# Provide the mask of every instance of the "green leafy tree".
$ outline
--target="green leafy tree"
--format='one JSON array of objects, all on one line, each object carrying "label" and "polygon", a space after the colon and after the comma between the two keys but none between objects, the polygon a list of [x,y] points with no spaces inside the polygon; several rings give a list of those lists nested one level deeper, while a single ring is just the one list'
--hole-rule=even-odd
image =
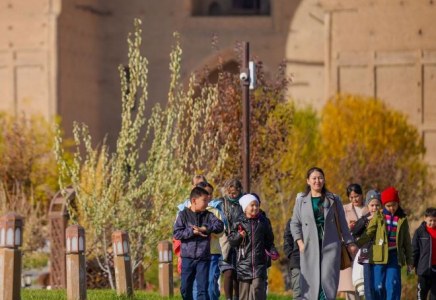
[{"label": "green leafy tree", "polygon": [[[218,175],[226,158],[226,145],[217,150],[215,162],[211,168],[206,163],[213,145],[217,143],[218,133],[204,130],[206,124],[213,124],[211,109],[218,104],[217,86],[208,86],[201,89],[199,95],[195,97],[194,85],[195,79],[194,74],[187,89],[180,83],[181,51],[177,33],[175,46],[170,55],[170,65],[171,79],[167,105],[164,109],[158,105],[153,108],[150,119],[146,120],[145,115],[147,96],[147,60],[141,53],[142,32],[140,28],[141,20],[135,20],[135,34],[128,37],[130,78],[128,82],[123,66],[120,66],[122,101],[122,123],[115,151],[111,152],[104,142],[97,148],[93,148],[90,134],[86,125],[74,124],[74,140],[77,146],[72,165],[68,165],[62,157],[63,152],[61,135],[56,138],[56,153],[60,170],[60,183],[62,188],[71,183],[76,192],[76,202],[69,204],[69,210],[74,222],[80,223],[87,231],[88,248],[97,259],[102,270],[108,274],[110,284],[114,289],[114,282],[109,255],[111,251],[110,234],[117,229],[127,230],[129,234],[133,270],[155,255],[157,244],[160,240],[169,238],[175,215],[175,206],[188,195],[192,170],[201,170],[210,177]],[[149,139],[150,147],[144,161],[140,158],[145,144]],[[131,112],[137,100],[135,113]],[[82,146],[85,150],[81,154]]]}]

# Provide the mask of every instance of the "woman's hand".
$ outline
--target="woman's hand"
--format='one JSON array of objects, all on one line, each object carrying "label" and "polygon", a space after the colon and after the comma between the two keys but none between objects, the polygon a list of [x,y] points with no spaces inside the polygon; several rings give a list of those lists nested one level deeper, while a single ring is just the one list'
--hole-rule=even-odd
[{"label": "woman's hand", "polygon": [[299,239],[298,241],[297,239],[297,243],[299,248],[300,253],[304,254],[302,253],[304,253],[304,249],[305,245],[303,241],[304,240]]},{"label": "woman's hand", "polygon": [[351,243],[347,245],[347,249],[349,253],[353,256],[355,256],[358,250],[358,247],[353,243]]}]

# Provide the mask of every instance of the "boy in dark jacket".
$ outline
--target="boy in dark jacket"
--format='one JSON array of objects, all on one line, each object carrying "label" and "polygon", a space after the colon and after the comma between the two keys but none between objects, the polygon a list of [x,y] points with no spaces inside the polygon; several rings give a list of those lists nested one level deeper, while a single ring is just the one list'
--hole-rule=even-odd
[{"label": "boy in dark jacket", "polygon": [[430,290],[430,300],[436,300],[436,208],[431,207],[426,209],[425,214],[424,221],[415,232],[412,243],[412,251],[415,271],[418,276],[417,299],[426,299]]},{"label": "boy in dark jacket", "polygon": [[237,259],[237,276],[240,283],[239,288],[239,293],[240,300],[266,300],[267,263],[267,258],[268,254],[272,259],[278,259],[278,253],[274,245],[274,236],[269,223],[265,216],[259,212],[259,202],[255,196],[248,194],[242,197],[239,202],[244,212],[233,225],[228,239],[231,246],[238,248]]},{"label": "boy in dark jacket", "polygon": [[181,292],[183,300],[193,300],[193,293],[192,295],[194,279],[197,281],[197,300],[209,300],[208,291],[208,282],[209,268],[211,256],[210,251],[210,235],[213,233],[218,234],[222,232],[224,228],[224,223],[211,213],[206,210],[209,202],[208,198],[209,194],[204,188],[196,187],[190,193],[191,206],[180,212],[175,222],[173,234],[174,238],[181,241],[181,248],[180,255],[182,259],[181,274]]},{"label": "boy in dark jacket", "polygon": [[289,219],[286,225],[284,236],[284,250],[286,255],[290,261],[291,279],[291,287],[293,291],[293,300],[301,300],[301,292],[299,283],[300,277],[300,254],[298,244],[295,242],[291,232],[291,219]]}]

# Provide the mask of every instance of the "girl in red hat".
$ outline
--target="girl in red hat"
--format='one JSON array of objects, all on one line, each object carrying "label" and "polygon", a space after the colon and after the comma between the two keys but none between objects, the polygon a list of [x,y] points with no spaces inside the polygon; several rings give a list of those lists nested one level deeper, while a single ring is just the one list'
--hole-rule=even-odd
[{"label": "girl in red hat", "polygon": [[374,264],[373,271],[373,275],[374,299],[400,300],[401,296],[401,266],[407,265],[410,272],[413,268],[412,249],[408,220],[405,213],[399,204],[400,200],[396,188],[391,187],[382,192],[381,197],[383,208],[383,212],[378,212],[372,219],[365,232],[356,243],[357,247],[361,247],[372,240],[374,241],[372,255],[370,259],[370,263]]}]

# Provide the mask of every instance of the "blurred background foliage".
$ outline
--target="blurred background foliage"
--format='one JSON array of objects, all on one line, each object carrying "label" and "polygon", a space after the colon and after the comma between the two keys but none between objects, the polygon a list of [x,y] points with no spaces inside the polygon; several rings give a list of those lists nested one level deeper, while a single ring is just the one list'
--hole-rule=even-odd
[{"label": "blurred background foliage", "polygon": [[[409,122],[407,116],[385,104],[382,100],[355,95],[335,95],[323,108],[301,107],[283,96],[290,81],[284,74],[284,65],[280,65],[276,76],[267,76],[259,59],[254,58],[257,66],[257,90],[251,93],[251,150],[252,190],[260,195],[263,209],[271,220],[274,231],[276,244],[282,253],[280,260],[274,263],[270,273],[270,291],[283,292],[289,286],[288,262],[283,253],[283,233],[286,222],[291,216],[296,195],[305,189],[307,169],[317,165],[325,170],[327,188],[337,194],[347,203],[346,188],[350,183],[359,183],[365,192],[371,189],[382,190],[393,185],[400,191],[401,205],[409,215],[413,231],[429,203],[434,190],[431,170],[425,159],[425,149],[419,130]],[[129,113],[137,88],[146,98],[146,61],[139,53],[140,33],[135,32],[135,41],[130,41],[131,57],[145,64],[132,74],[142,79],[135,82],[129,82],[121,75],[124,90],[124,128],[120,146],[134,152],[121,164],[119,173],[128,176],[139,166],[139,173],[135,173],[134,185],[140,186],[145,170],[159,179],[150,177],[144,192],[133,195],[124,192],[126,206],[131,196],[137,206],[154,200],[172,198],[157,219],[159,223],[147,229],[148,233],[156,231],[156,236],[170,239],[170,230],[158,229],[173,222],[177,210],[172,205],[186,199],[189,188],[189,175],[199,172],[205,174],[215,186],[220,187],[228,177],[241,177],[242,123],[241,89],[238,75],[225,70],[218,55],[218,74],[215,81],[193,74],[187,88],[180,83],[181,49],[177,43],[171,54],[172,62],[170,69],[172,80],[169,93],[169,107],[156,109],[151,118],[151,135],[147,130],[146,135],[157,139],[146,161],[134,147],[142,147],[142,137],[139,132],[134,142],[129,143],[129,127],[139,112]],[[32,253],[44,247],[48,237],[48,209],[50,200],[59,188],[59,173],[53,149],[56,135],[52,123],[39,116],[13,115],[0,113],[0,212],[14,211],[25,216],[25,253]],[[93,147],[89,133],[82,127],[87,156],[82,162],[76,151],[76,185],[88,186],[84,191],[102,191],[110,181],[110,167],[115,165],[103,141],[97,141],[101,147]],[[72,143],[59,137],[63,151],[57,151],[66,167],[71,167],[74,160],[70,151]],[[30,266],[45,266],[46,255],[37,255],[26,260]],[[404,282],[405,298],[414,292],[414,278],[409,277]],[[156,279],[152,274],[156,269],[156,264],[149,260],[145,264],[150,267],[146,274],[152,284]],[[84,210],[76,210],[85,225],[90,226],[99,220],[84,219]],[[115,218],[132,209],[117,203]],[[240,65],[241,47],[237,45],[235,50]],[[137,251],[155,251],[144,244]],[[177,172],[167,177],[171,166],[177,167]],[[69,172],[64,172],[62,180],[67,184]],[[199,151],[194,146],[199,142],[203,145]],[[161,160],[159,151],[165,152],[165,159]],[[138,133],[144,122],[135,127]],[[138,254],[140,258],[156,256]],[[116,201],[115,191],[110,201]],[[140,105],[138,109],[145,109],[145,103]],[[80,133],[80,128],[76,126],[76,135]],[[165,165],[153,166],[159,161]],[[139,66],[133,59],[132,66]],[[208,101],[204,107],[201,101]],[[218,188],[215,196],[220,196]]]}]

